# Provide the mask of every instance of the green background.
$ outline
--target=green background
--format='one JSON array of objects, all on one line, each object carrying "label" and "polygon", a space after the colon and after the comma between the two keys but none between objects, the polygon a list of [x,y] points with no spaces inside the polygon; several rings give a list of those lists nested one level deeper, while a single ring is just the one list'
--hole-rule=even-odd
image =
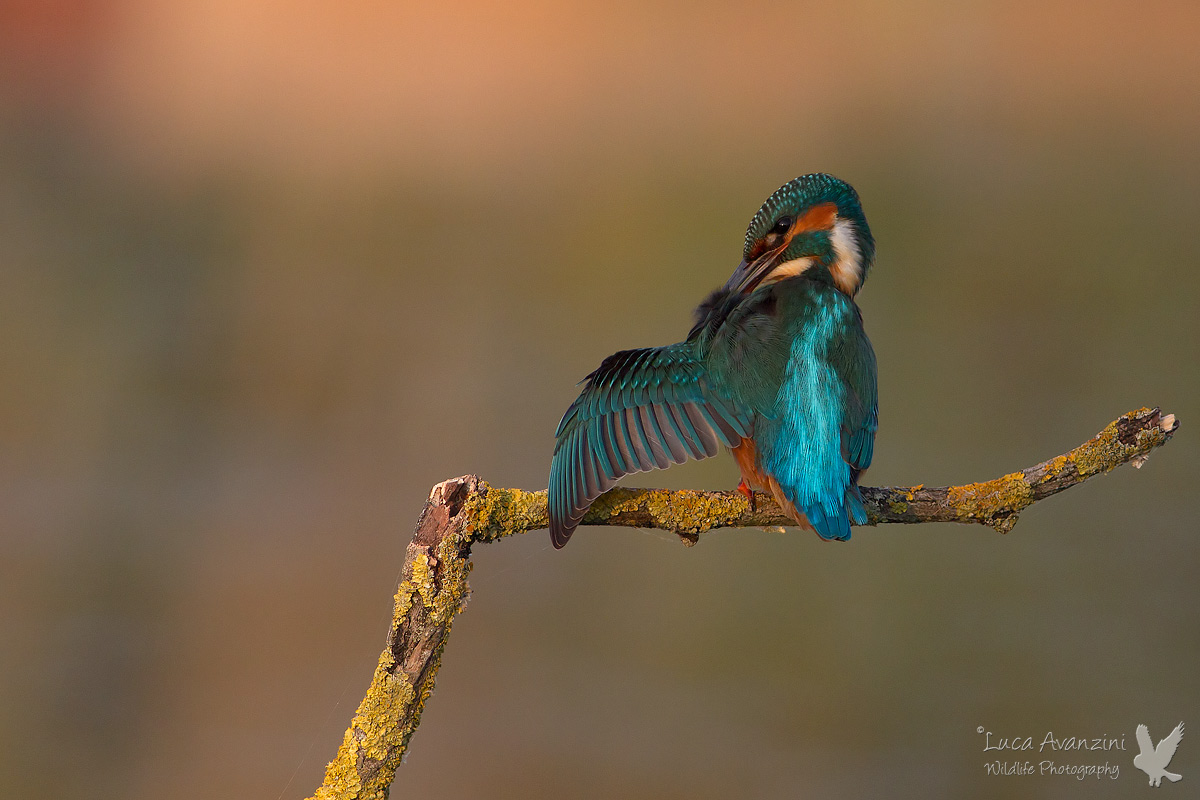
[{"label": "green background", "polygon": [[[429,798],[1128,797],[1144,792],[1132,729],[1145,722],[1157,742],[1182,718],[1200,733],[1200,547],[1196,535],[1200,157],[1200,16],[1190,4],[705,4],[305,5],[57,1],[0,10],[0,795],[50,797],[305,797],[318,783],[379,657],[404,548],[431,485],[471,471],[503,487],[545,487],[554,427],[583,376],[614,350],[681,339],[695,304],[736,266],[746,221],[775,187],[804,171],[832,171],[859,189],[880,257],[859,299],[880,366],[880,430],[867,485],[962,483],[994,477],[1067,451],[1125,411],[1156,404],[1182,419],[1181,432],[1138,473],[1128,467],[1031,508],[1011,535],[950,525],[859,529],[845,546],[796,532],[718,531],[687,550],[666,532],[585,528],[559,553],[543,531],[477,549],[470,606],[455,624],[437,684],[392,796]],[[1118,763],[1119,780],[987,776],[980,725],[1000,736],[1125,736],[1126,753],[1046,755],[1063,763]],[[639,477],[642,485],[731,489],[738,470],[727,456]],[[1185,778],[1160,790],[1178,797],[1200,780],[1200,746],[1190,733],[1171,766]]]}]

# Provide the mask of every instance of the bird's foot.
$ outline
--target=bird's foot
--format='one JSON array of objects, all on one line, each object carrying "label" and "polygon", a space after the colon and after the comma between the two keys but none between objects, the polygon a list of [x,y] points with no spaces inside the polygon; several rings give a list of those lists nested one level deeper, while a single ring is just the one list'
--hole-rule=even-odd
[{"label": "bird's foot", "polygon": [[750,488],[744,479],[739,482],[737,487],[737,491],[745,496],[748,500],[751,511],[757,513],[757,505],[754,491]]}]

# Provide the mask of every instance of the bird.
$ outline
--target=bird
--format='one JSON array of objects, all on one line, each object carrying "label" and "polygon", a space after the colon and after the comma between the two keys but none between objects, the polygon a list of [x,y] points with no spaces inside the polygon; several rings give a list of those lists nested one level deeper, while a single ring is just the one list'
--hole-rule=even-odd
[{"label": "bird", "polygon": [[732,453],[742,475],[738,489],[755,505],[754,489],[768,493],[798,526],[815,532],[822,540],[849,540],[851,525],[868,522],[857,481],[871,464],[878,421],[876,358],[854,299],[875,260],[875,244],[856,191],[847,183],[827,173],[812,173],[791,180],[769,196],[747,226],[741,260],[724,286],[711,293],[696,309],[694,325],[682,343],[616,352],[580,382],[584,387],[558,423],[549,477],[548,500],[549,531],[554,548],[563,548],[593,502],[623,476],[717,455],[723,447]]},{"label": "bird", "polygon": [[1160,741],[1157,747],[1154,746],[1146,725],[1140,723],[1136,729],[1136,737],[1140,750],[1139,754],[1134,757],[1134,766],[1146,773],[1150,779],[1150,786],[1159,787],[1164,777],[1173,782],[1178,782],[1183,777],[1179,774],[1166,771],[1184,734],[1184,725],[1181,721],[1170,734]]}]

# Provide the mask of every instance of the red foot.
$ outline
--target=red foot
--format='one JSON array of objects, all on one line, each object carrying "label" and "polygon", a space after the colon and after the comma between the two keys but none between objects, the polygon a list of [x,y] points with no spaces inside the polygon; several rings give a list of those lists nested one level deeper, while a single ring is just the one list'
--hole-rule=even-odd
[{"label": "red foot", "polygon": [[757,512],[756,498],[754,492],[747,484],[743,478],[737,486],[737,491],[742,494],[748,499],[751,511],[753,512]]}]

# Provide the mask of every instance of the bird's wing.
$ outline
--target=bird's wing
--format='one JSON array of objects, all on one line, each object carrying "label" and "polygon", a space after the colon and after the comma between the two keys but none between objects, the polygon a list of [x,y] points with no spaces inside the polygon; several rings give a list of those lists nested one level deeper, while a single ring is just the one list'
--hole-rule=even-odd
[{"label": "bird's wing", "polygon": [[550,474],[548,506],[551,537],[555,547],[563,547],[593,501],[623,476],[718,454],[721,444],[733,448],[750,432],[750,415],[712,390],[705,368],[689,342],[664,347],[623,351],[606,358],[599,368],[585,379],[587,384],[559,423]]},{"label": "bird's wing", "polygon": [[854,478],[869,467],[872,461],[874,440],[878,426],[878,410],[876,364],[874,352],[861,324],[846,327],[845,333],[831,342],[828,354],[830,363],[841,378],[846,394],[846,398],[842,421],[843,457],[853,470]]},{"label": "bird's wing", "polygon": [[1136,737],[1140,750],[1140,754],[1144,755],[1155,753],[1155,748],[1149,734],[1147,726],[1143,724],[1139,724],[1136,728]]},{"label": "bird's wing", "polygon": [[1161,766],[1165,768],[1170,762],[1182,738],[1184,731],[1184,725],[1181,721],[1171,733],[1160,742],[1155,750],[1155,754]]}]

